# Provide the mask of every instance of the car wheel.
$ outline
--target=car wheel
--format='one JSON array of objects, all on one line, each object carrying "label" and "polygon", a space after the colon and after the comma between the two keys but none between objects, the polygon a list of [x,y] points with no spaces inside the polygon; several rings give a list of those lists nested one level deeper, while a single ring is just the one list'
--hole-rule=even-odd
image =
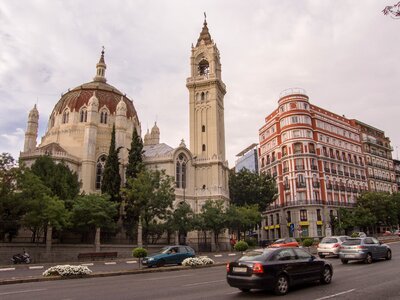
[{"label": "car wheel", "polygon": [[321,275],[321,276],[320,282],[323,284],[330,284],[332,279],[332,271],[329,267],[325,267]]},{"label": "car wheel", "polygon": [[246,293],[250,292],[250,289],[248,288],[239,288],[240,291]]},{"label": "car wheel", "polygon": [[156,264],[157,267],[163,267],[165,265],[165,261],[163,260],[159,260]]},{"label": "car wheel", "polygon": [[286,295],[289,289],[289,285],[288,278],[284,275],[280,275],[276,281],[274,290],[276,295]]},{"label": "car wheel", "polygon": [[325,255],[319,254],[318,256],[323,259],[324,257],[325,259]]},{"label": "car wheel", "polygon": [[391,250],[387,250],[386,256],[385,259],[387,260],[391,260],[392,256]]},{"label": "car wheel", "polygon": [[348,262],[349,261],[345,259],[341,259],[342,264],[347,264]]},{"label": "car wheel", "polygon": [[365,259],[365,263],[367,264],[371,264],[372,262],[372,257],[370,253],[367,253],[367,255]]}]

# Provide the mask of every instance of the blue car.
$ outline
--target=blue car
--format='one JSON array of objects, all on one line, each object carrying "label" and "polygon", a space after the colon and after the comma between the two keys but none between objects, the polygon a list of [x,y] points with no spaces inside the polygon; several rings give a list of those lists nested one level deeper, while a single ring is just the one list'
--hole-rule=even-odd
[{"label": "blue car", "polygon": [[180,265],[185,258],[195,257],[195,251],[191,247],[187,246],[178,245],[176,246],[165,246],[159,251],[148,256],[144,258],[142,262],[144,266],[151,267],[160,267],[171,264],[176,264]]}]

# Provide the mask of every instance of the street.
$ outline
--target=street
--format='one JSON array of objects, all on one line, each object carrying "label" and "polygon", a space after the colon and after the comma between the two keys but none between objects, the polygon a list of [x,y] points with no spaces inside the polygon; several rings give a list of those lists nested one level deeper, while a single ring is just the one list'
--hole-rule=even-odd
[{"label": "street", "polygon": [[[263,291],[253,291],[248,294],[242,293],[238,289],[232,288],[226,283],[225,274],[225,266],[200,269],[191,269],[175,272],[167,272],[84,279],[77,279],[7,285],[0,286],[0,299],[8,299],[99,299],[172,299],[244,299],[277,298],[272,293]],[[334,267],[333,282],[329,285],[311,284],[292,289],[283,299],[379,299],[400,299],[400,289],[398,276],[400,267],[400,243],[392,243],[393,259],[389,261],[379,261],[369,265],[357,262],[344,265],[337,258],[329,258]]]}]

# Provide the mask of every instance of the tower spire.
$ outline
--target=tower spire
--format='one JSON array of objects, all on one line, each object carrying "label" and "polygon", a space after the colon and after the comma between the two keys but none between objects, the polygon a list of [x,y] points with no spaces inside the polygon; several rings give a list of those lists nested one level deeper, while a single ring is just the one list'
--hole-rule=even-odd
[{"label": "tower spire", "polygon": [[206,18],[206,14],[204,11],[204,20],[203,27],[197,42],[196,46],[197,48],[200,44],[202,40],[203,40],[206,45],[212,44],[213,40],[212,42],[211,36],[208,29],[207,24]]},{"label": "tower spire", "polygon": [[106,82],[107,81],[105,75],[106,66],[104,58],[104,45],[102,48],[101,56],[96,66],[96,76],[94,77],[94,81],[102,82]]}]

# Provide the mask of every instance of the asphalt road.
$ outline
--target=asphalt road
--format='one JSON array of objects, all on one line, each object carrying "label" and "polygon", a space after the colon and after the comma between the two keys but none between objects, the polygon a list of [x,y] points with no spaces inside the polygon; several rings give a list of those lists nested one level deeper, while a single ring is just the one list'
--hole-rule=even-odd
[{"label": "asphalt road", "polygon": [[[99,278],[64,280],[7,285],[0,286],[0,299],[60,299],[65,300],[86,299],[163,299],[167,300],[178,299],[259,299],[278,298],[271,293],[262,291],[253,291],[248,294],[243,293],[236,289],[231,287],[226,283],[224,266],[200,269],[191,269],[173,272],[152,273]],[[335,299],[377,299],[381,300],[388,299],[400,299],[400,287],[399,283],[400,265],[400,243],[391,244],[394,258],[390,261],[381,261],[368,265],[356,262],[342,265],[338,259],[330,259],[334,266],[334,276],[331,285],[310,284],[293,289],[283,299],[308,299],[312,300]]]}]

